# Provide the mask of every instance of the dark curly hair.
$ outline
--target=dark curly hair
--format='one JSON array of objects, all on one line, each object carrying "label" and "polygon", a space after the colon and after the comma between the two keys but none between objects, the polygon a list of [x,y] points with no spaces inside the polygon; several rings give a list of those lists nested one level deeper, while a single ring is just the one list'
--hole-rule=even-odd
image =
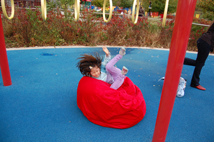
[{"label": "dark curly hair", "polygon": [[87,54],[80,55],[82,56],[77,59],[81,59],[80,60],[77,64],[77,66],[81,73],[82,74],[85,76],[90,76],[91,78],[90,71],[91,73],[91,68],[90,70],[89,66],[93,67],[98,66],[96,67],[101,68],[101,65],[102,59],[99,55],[97,52],[94,56]]}]

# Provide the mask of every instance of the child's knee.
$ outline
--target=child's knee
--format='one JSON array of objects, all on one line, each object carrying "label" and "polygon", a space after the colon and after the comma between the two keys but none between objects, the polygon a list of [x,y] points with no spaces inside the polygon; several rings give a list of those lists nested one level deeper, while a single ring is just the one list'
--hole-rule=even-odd
[{"label": "child's knee", "polygon": [[110,71],[112,67],[111,68],[111,64],[107,63],[106,68],[107,71]]}]

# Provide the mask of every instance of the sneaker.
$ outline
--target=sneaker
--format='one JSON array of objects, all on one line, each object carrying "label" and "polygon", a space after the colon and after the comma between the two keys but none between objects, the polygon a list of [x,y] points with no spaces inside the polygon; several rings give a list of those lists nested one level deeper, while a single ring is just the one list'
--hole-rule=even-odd
[{"label": "sneaker", "polygon": [[179,97],[183,97],[185,92],[184,91],[186,87],[186,80],[184,78],[180,77],[179,86],[178,85],[177,95],[175,96]]},{"label": "sneaker", "polygon": [[164,77],[163,77],[158,80],[158,81],[163,80],[166,78]]},{"label": "sneaker", "polygon": [[124,65],[121,72],[122,75],[126,75],[128,71],[128,70]]},{"label": "sneaker", "polygon": [[126,53],[126,49],[123,47],[122,46],[119,52],[120,55],[124,56]]},{"label": "sneaker", "polygon": [[[183,97],[185,93],[184,91],[186,87],[186,80],[184,78],[180,77],[179,86],[178,87],[176,96],[179,97]],[[158,81],[163,80],[166,78],[164,77],[163,77],[158,80]]]}]

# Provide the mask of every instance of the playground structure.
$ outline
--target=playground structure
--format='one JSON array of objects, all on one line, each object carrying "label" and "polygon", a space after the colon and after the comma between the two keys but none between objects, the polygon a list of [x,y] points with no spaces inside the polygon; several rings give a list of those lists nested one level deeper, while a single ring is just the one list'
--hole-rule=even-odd
[{"label": "playground structure", "polygon": [[[175,24],[171,41],[170,50],[164,83],[162,92],[160,102],[154,133],[153,138],[153,142],[160,141],[165,141],[170,120],[176,95],[183,64],[189,37],[191,27],[194,13],[197,0],[179,0],[178,3],[176,15]],[[1,70],[4,86],[8,86],[12,85],[9,68],[5,44],[2,23],[0,19],[0,40],[2,41],[0,44],[0,64]],[[46,18],[46,1],[43,0],[41,1],[42,17],[45,21]],[[75,0],[75,19],[78,20],[79,16],[79,0]],[[105,22],[110,22],[110,15],[108,21],[103,17]],[[132,21],[134,18],[134,14],[132,14]],[[139,6],[139,0],[137,2],[138,6],[137,10]],[[105,15],[105,10],[103,10],[103,15]],[[106,0],[104,2],[104,8],[105,6]],[[135,22],[137,21],[137,17],[134,21]],[[110,4],[110,10],[112,7]],[[133,6],[136,2],[135,0]],[[2,5],[3,6],[4,2]]]}]

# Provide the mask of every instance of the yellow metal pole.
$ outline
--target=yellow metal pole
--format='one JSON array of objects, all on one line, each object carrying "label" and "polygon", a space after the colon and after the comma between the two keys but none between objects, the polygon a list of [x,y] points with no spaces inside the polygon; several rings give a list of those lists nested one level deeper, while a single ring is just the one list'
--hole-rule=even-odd
[{"label": "yellow metal pole", "polygon": [[47,16],[47,11],[46,0],[41,0],[41,7],[42,19],[45,20],[46,20]]},{"label": "yellow metal pole", "polygon": [[162,23],[162,27],[165,27],[166,20],[168,8],[169,0],[166,0],[165,6],[163,19]]}]

